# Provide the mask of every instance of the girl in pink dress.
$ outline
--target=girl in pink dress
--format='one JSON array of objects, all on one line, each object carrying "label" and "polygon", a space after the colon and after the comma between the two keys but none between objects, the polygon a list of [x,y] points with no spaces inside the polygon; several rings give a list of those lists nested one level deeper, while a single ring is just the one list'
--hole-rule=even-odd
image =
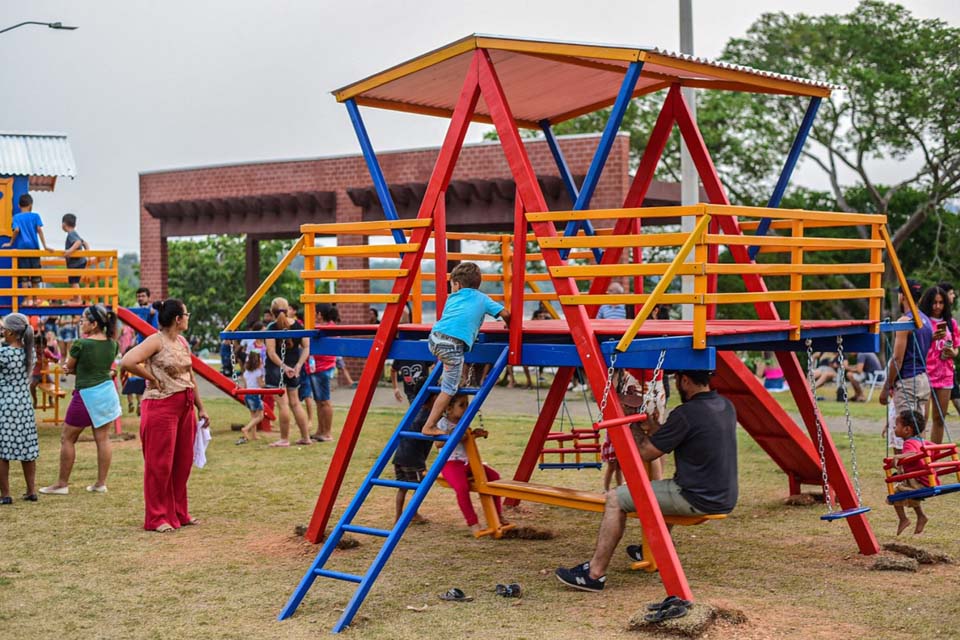
[{"label": "girl in pink dress", "polygon": [[951,313],[947,293],[938,286],[933,286],[925,292],[919,303],[920,310],[929,317],[936,331],[942,326],[945,330],[943,337],[938,339],[935,336],[926,355],[927,371],[931,389],[929,414],[932,422],[930,438],[935,443],[939,444],[943,441],[945,417],[950,403],[950,396],[954,383],[955,361],[960,340],[960,328]]}]

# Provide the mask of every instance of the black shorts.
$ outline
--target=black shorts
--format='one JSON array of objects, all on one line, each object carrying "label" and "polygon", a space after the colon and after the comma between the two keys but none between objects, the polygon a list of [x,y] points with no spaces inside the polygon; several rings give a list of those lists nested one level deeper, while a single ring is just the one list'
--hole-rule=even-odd
[{"label": "black shorts", "polygon": [[[39,257],[23,257],[17,259],[17,269],[41,269],[40,259]],[[31,282],[38,285],[43,279],[39,276],[28,276],[19,278],[19,282],[22,283]]]},{"label": "black shorts", "polygon": [[281,377],[283,381],[283,385],[287,388],[298,388],[300,384],[299,377],[290,377],[283,375],[280,369],[272,367],[265,369],[265,383],[267,388],[275,388],[280,386]]},{"label": "black shorts", "polygon": [[394,464],[395,474],[396,480],[401,481],[419,483],[422,479],[426,471],[425,467],[419,468]]}]

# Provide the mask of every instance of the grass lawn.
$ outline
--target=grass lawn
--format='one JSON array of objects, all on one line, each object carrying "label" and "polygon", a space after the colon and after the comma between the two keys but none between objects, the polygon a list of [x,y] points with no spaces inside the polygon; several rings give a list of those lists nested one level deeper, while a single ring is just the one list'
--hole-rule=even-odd
[{"label": "grass lawn", "polygon": [[[42,496],[40,502],[0,507],[0,638],[306,638],[328,633],[352,592],[351,585],[319,579],[292,620],[279,623],[274,618],[318,550],[294,535],[294,526],[308,521],[333,449],[332,445],[270,450],[263,441],[238,447],[228,425],[246,418],[242,407],[226,400],[209,400],[214,436],[206,469],[195,469],[190,483],[192,512],[204,522],[167,535],[142,531],[142,460],[138,440],[115,443],[108,495],[87,494],[82,488],[94,479],[95,444],[81,442],[70,496]],[[918,573],[872,572],[873,558],[860,557],[845,522],[820,522],[823,506],[783,507],[787,479],[746,435],[740,432],[740,504],[727,520],[675,530],[676,547],[698,600],[745,611],[748,622],[710,632],[713,638],[960,638],[960,589],[957,569],[949,565],[922,566]],[[450,492],[436,487],[421,511],[432,523],[410,528],[368,597],[347,637],[385,639],[458,638],[639,637],[626,629],[627,620],[641,605],[664,597],[657,575],[628,571],[628,559],[618,550],[602,595],[565,590],[552,575],[554,568],[587,560],[593,548],[600,515],[527,504],[507,518],[556,533],[552,541],[471,539]],[[882,441],[877,435],[857,434],[857,447],[869,519],[880,542],[893,541],[896,521],[891,508],[883,506]],[[931,499],[925,505],[931,520],[923,536],[904,535],[905,541],[960,558],[960,496]],[[531,418],[485,416],[491,437],[479,443],[488,462],[510,476],[531,426]],[[372,412],[356,451],[337,512],[341,511],[396,423],[398,412]],[[336,552],[330,568],[362,573],[377,551],[379,540],[363,538],[358,548]],[[538,471],[535,481],[592,489],[601,487],[599,471]],[[58,430],[42,427],[38,482],[49,485],[56,477]],[[377,489],[357,522],[388,527],[393,513],[393,490]],[[476,597],[473,603],[441,603],[436,595],[456,586]],[[520,581],[526,594],[519,600],[496,597],[495,584]],[[24,491],[19,465],[13,463],[11,477],[15,497]],[[125,431],[136,432],[136,418],[125,420]],[[637,539],[637,524],[629,524],[628,539]],[[337,407],[336,424],[341,425],[346,409]],[[838,437],[838,447],[847,454],[846,440]]]}]

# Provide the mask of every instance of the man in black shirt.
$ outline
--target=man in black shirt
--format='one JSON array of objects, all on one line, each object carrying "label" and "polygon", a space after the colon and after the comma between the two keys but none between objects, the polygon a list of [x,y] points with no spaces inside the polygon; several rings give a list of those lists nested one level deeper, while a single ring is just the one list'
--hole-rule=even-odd
[{"label": "man in black shirt", "polygon": [[[658,422],[659,416],[654,414],[635,435],[640,455],[644,461],[652,461],[672,451],[675,457],[676,473],[673,479],[651,481],[653,490],[663,515],[696,515],[729,513],[735,506],[738,495],[736,431],[736,414],[732,403],[709,387],[710,371],[680,371],[675,374],[676,386],[683,404],[673,410],[663,425]],[[560,568],[555,571],[558,579],[568,586],[589,591],[602,591],[606,580],[605,571],[623,535],[627,514],[636,510],[626,484],[607,492],[606,505],[595,551],[592,560],[569,569]]]}]

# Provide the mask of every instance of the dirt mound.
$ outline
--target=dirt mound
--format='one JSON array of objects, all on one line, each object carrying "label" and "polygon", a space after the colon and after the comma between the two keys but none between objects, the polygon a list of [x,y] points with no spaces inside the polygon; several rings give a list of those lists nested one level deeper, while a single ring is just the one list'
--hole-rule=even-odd
[{"label": "dirt mound", "polygon": [[637,611],[630,619],[628,628],[635,631],[654,632],[688,638],[699,638],[718,623],[724,623],[732,625],[744,624],[747,620],[745,613],[738,610],[722,608],[702,603],[694,603],[689,608],[686,616],[663,621],[658,623],[647,622],[644,617],[651,612],[645,607]]},{"label": "dirt mound", "polygon": [[893,542],[884,544],[883,549],[889,551],[914,559],[920,564],[926,564],[930,565],[939,563],[952,564],[953,560],[949,555],[939,552],[932,552],[906,544]]}]

